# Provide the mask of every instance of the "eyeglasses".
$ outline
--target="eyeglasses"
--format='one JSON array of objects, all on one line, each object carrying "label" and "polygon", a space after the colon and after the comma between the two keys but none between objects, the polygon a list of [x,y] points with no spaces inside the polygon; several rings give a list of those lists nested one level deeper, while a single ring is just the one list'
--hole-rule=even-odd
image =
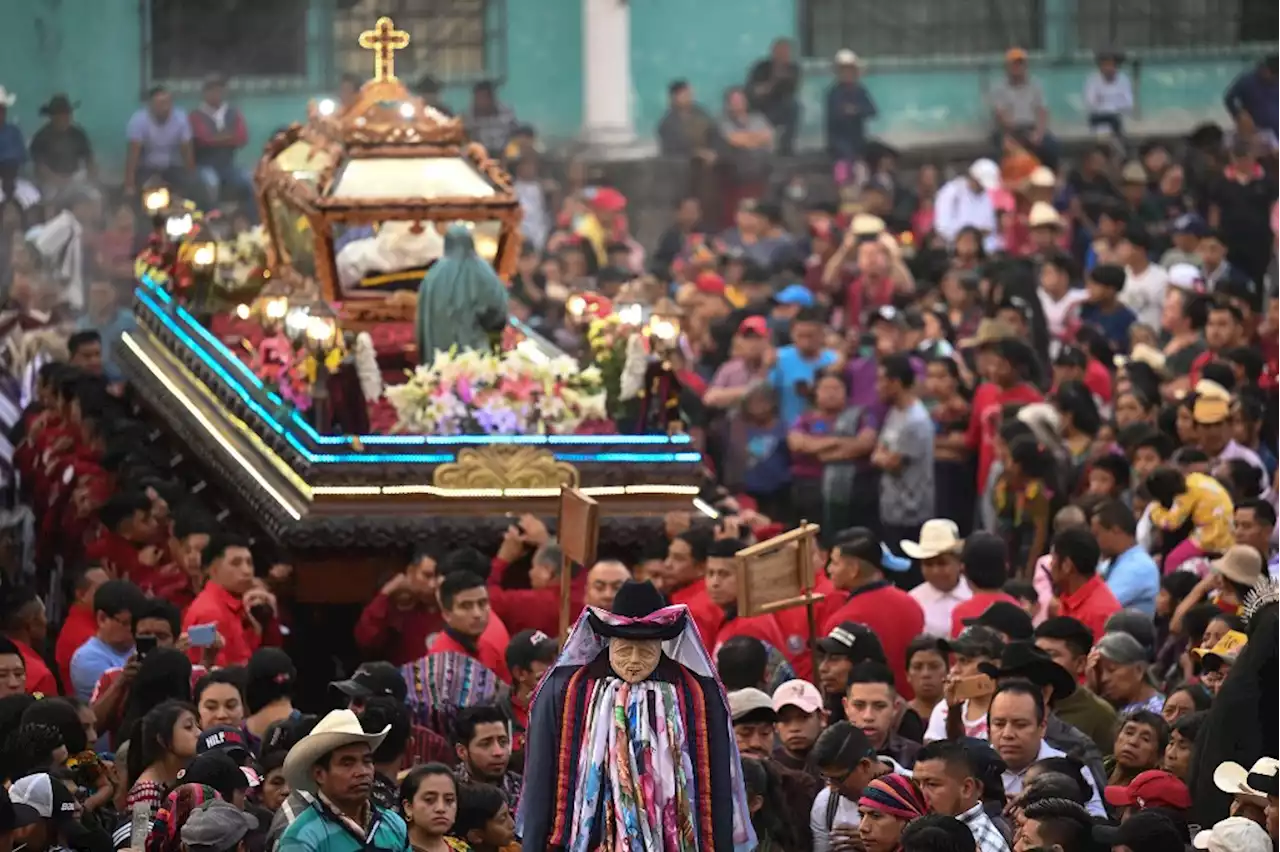
[{"label": "eyeglasses", "polygon": [[838,776],[820,772],[821,779],[828,785],[834,788],[842,786],[852,773],[853,769],[851,768]]}]

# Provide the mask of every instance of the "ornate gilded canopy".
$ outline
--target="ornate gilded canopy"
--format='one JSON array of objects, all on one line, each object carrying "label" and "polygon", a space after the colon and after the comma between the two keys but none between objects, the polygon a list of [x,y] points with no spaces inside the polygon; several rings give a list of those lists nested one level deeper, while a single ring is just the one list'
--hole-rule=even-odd
[{"label": "ornate gilded canopy", "polygon": [[[406,223],[417,232],[431,226],[441,233],[455,220],[472,224],[478,251],[505,278],[513,274],[519,251],[520,208],[508,174],[476,143],[468,142],[460,119],[447,116],[410,93],[394,74],[394,51],[408,44],[408,34],[395,29],[389,18],[381,18],[374,29],[361,35],[360,45],[374,51],[375,73],[350,104],[342,105],[330,100],[312,101],[305,124],[292,124],[268,142],[255,174],[262,219],[270,233],[268,261],[272,271],[297,287],[314,280],[325,300],[339,300],[361,294],[340,282],[335,246],[395,222]],[[401,273],[407,283],[421,278],[422,269],[410,268]]]}]

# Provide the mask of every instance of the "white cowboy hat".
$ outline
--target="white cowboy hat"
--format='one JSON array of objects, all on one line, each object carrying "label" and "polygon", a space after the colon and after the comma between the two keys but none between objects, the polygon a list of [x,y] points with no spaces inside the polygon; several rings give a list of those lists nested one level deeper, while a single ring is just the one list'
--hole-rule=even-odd
[{"label": "white cowboy hat", "polygon": [[1054,188],[1056,185],[1056,177],[1052,169],[1042,165],[1035,168],[1028,178],[1028,182],[1031,187],[1040,188]]},{"label": "white cowboy hat", "polygon": [[[1280,761],[1270,757],[1260,757],[1249,770],[1240,764],[1228,761],[1218,765],[1214,770],[1213,779],[1219,790],[1233,795],[1239,793],[1261,797],[1266,797],[1268,793],[1252,788],[1249,783],[1249,775],[1262,776],[1275,776],[1280,773]],[[1257,781],[1261,783],[1261,777]]]},{"label": "white cowboy hat", "polygon": [[1058,228],[1062,227],[1061,216],[1051,204],[1041,201],[1034,204],[1029,212],[1028,221],[1029,226],[1033,228],[1042,227],[1051,227]]},{"label": "white cowboy hat", "polygon": [[919,560],[931,559],[944,553],[959,553],[963,544],[956,524],[948,519],[931,519],[922,525],[918,542],[901,539],[900,544],[902,552],[912,559]]},{"label": "white cowboy hat", "polygon": [[972,162],[967,174],[987,191],[994,190],[1000,186],[1000,172],[999,167],[992,159],[982,158]]},{"label": "white cowboy hat", "polygon": [[16,103],[17,97],[16,93],[11,93],[2,85],[0,85],[0,106],[10,107]]},{"label": "white cowboy hat", "polygon": [[283,765],[283,773],[293,790],[300,789],[310,793],[315,793],[315,782],[311,771],[316,762],[325,755],[340,747],[360,743],[367,743],[371,750],[376,750],[390,731],[390,724],[379,733],[365,733],[356,714],[349,709],[333,710],[319,722],[310,734],[298,741],[289,751]]}]

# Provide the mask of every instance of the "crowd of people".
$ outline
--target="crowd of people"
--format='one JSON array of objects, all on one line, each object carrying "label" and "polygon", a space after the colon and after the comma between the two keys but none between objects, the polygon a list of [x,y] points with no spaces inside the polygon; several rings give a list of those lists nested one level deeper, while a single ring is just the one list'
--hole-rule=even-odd
[{"label": "crowd of people", "polygon": [[[1073,162],[1053,141],[1044,100],[1017,49],[991,102],[999,152],[944,183],[926,166],[909,186],[892,151],[865,138],[875,106],[858,80],[858,58],[842,50],[828,108],[830,154],[841,203],[810,205],[792,231],[769,170],[795,134],[797,67],[781,42],[712,121],[680,82],[660,131],[665,154],[690,157],[693,183],[659,242],[647,253],[630,232],[624,195],[578,171],[549,196],[531,133],[485,88],[468,126],[514,170],[527,244],[509,291],[513,311],[570,348],[583,342],[574,295],[604,304],[640,275],[659,285],[684,311],[671,361],[681,386],[681,414],[706,460],[705,512],[672,513],[651,549],[583,569],[571,579],[571,611],[608,611],[629,579],[685,606],[724,686],[758,849],[788,852],[999,852],[1196,849],[1266,852],[1277,842],[1276,422],[1277,384],[1275,57],[1244,73],[1227,95],[1234,126],[1198,129],[1179,145],[1127,142],[1117,56],[1101,57],[1087,103],[1110,135]],[[292,568],[177,480],[113,370],[110,348],[130,319],[118,296],[131,274],[132,208],[122,203],[116,238],[100,240],[82,277],[33,302],[49,263],[28,230],[6,255],[9,302],[23,322],[57,305],[80,314],[65,357],[36,368],[34,395],[11,430],[17,501],[32,510],[35,575],[5,580],[0,619],[0,834],[34,851],[145,848],[152,852],[515,849],[533,695],[558,656],[561,552],[547,519],[521,515],[499,540],[443,552],[425,543],[364,607],[353,633],[362,663],[331,683],[327,706],[294,706],[301,688],[290,641]],[[161,89],[131,121],[126,194],[157,175],[193,196],[244,187],[232,157],[245,128],[211,79],[198,115],[181,116]],[[740,614],[736,553],[803,520],[818,522],[816,636],[804,608]],[[32,178],[81,227],[101,211],[72,176],[94,166],[88,145],[72,144],[69,100],[54,98]],[[28,215],[10,171],[5,214]]]}]

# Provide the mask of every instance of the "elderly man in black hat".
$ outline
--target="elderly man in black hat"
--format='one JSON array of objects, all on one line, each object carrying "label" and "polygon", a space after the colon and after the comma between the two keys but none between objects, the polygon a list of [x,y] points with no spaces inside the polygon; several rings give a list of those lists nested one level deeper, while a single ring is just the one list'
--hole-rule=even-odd
[{"label": "elderly man in black hat", "polygon": [[692,831],[695,848],[746,852],[755,845],[728,707],[707,653],[684,605],[668,606],[652,583],[628,581],[618,592],[612,613],[590,607],[579,617],[561,653],[533,696],[528,729],[524,787],[516,829],[526,849],[549,850],[631,846],[629,838],[644,837],[644,847],[664,845],[662,839]]},{"label": "elderly man in black hat", "polygon": [[31,138],[30,149],[38,183],[46,196],[54,200],[74,184],[84,185],[97,182],[97,167],[90,141],[84,130],[73,122],[73,112],[76,106],[66,94],[60,93],[51,97],[49,101],[40,107],[40,114],[47,117],[47,121]]}]

